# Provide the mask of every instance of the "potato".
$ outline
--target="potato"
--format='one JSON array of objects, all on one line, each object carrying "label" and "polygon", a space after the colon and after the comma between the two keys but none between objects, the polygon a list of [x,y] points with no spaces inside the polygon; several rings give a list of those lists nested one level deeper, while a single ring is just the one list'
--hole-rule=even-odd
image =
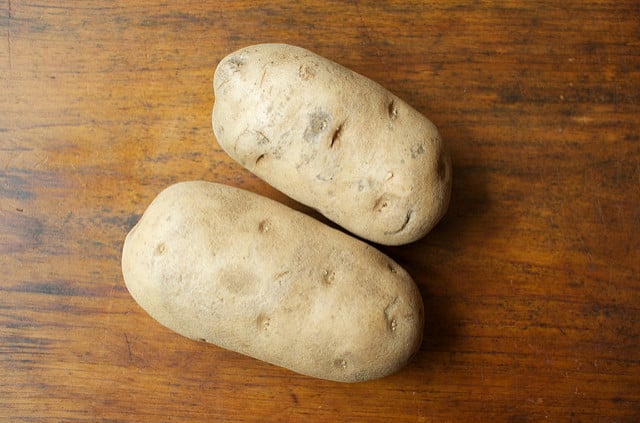
[{"label": "potato", "polygon": [[412,242],[424,236],[443,216],[449,204],[452,171],[449,157],[436,127],[426,118],[402,100],[371,80],[333,62],[302,48],[281,44],[262,44],[241,49],[224,58],[217,67],[214,78],[215,102],[212,117],[213,128],[219,144],[230,156],[256,175],[292,198],[317,210],[329,219],[356,235],[380,244],[397,245]]},{"label": "potato", "polygon": [[126,285],[138,304],[163,325],[189,338],[208,342],[309,376],[343,382],[353,382],[379,378],[399,370],[420,347],[423,329],[423,306],[420,294],[408,273],[391,259],[369,245],[270,199],[232,187],[208,182],[194,181],[172,185],[157,196],[125,240],[122,257],[122,269]]}]

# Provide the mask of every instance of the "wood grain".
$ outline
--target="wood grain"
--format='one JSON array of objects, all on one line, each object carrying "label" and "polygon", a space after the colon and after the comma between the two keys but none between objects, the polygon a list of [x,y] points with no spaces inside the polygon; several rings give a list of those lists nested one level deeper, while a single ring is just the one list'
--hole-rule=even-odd
[{"label": "wood grain", "polygon": [[[640,420],[640,6],[637,1],[356,2],[137,1],[4,0],[0,9],[0,279],[0,421],[52,421],[318,421],[485,421],[524,422],[551,421],[635,422]],[[180,338],[150,319],[128,295],[119,270],[123,238],[159,190],[176,181],[199,179],[218,181],[257,192],[304,211],[309,211],[250,175],[221,151],[211,131],[212,73],[221,57],[244,45],[273,41],[292,43],[311,49],[380,82],[433,120],[448,143],[454,164],[453,199],[447,216],[425,239],[407,246],[382,249],[408,269],[423,293],[428,322],[421,352],[403,372],[378,381],[347,385],[311,379],[214,347]]]}]

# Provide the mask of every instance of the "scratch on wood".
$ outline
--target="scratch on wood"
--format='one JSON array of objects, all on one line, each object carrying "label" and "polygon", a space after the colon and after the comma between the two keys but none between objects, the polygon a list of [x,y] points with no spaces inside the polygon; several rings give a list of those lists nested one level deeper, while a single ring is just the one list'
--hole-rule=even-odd
[{"label": "scratch on wood", "polygon": [[369,26],[365,20],[362,11],[361,11],[359,3],[356,2],[355,7],[356,5],[356,11],[359,17],[363,30],[363,34],[368,44],[374,47],[375,51],[375,55],[379,58],[381,58],[382,54],[380,50],[375,43],[371,35],[371,31]]},{"label": "scratch on wood", "polygon": [[603,225],[607,224],[605,222],[605,217],[603,212],[601,203],[598,197],[595,200],[596,209],[598,213],[600,221],[601,224]]},{"label": "scratch on wood", "polygon": [[131,349],[129,340],[127,335],[125,331],[124,333],[124,337],[126,342],[128,353],[129,362],[131,362],[133,361]]}]

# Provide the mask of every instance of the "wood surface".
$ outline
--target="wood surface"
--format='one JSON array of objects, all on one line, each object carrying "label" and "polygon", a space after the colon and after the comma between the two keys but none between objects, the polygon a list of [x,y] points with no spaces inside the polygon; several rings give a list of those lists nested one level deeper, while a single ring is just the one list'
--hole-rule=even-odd
[{"label": "wood surface", "polygon": [[[190,1],[3,0],[0,10],[0,390],[0,422],[198,422],[213,421],[537,422],[541,421],[640,422],[640,3],[636,1],[389,1]],[[391,377],[356,385],[316,380],[213,346],[184,339],[153,321],[131,298],[122,281],[120,262],[123,238],[158,192],[173,182],[196,179],[216,181],[257,192],[304,211],[308,211],[247,172],[221,151],[211,130],[212,78],[217,61],[235,49],[260,42],[284,42],[303,46],[376,80],[417,108],[438,126],[452,154],[454,173],[452,201],[447,216],[426,238],[411,245],[380,248],[407,268],[423,294],[427,318],[423,347],[407,368]]]}]

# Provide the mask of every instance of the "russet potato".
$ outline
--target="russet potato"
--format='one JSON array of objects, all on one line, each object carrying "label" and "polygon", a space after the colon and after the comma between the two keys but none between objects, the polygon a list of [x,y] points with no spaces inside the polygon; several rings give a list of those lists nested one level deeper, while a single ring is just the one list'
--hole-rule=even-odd
[{"label": "russet potato", "polygon": [[212,117],[213,129],[218,142],[229,155],[253,173],[292,198],[317,210],[326,217],[354,234],[377,243],[389,245],[405,244],[423,237],[443,216],[449,204],[452,171],[450,159],[438,130],[426,117],[377,83],[338,64],[302,48],[283,44],[261,44],[240,49],[221,60],[214,74],[215,102]]},{"label": "russet potato", "polygon": [[133,297],[145,311],[163,325],[191,339],[205,341],[309,376],[336,381],[353,382],[379,378],[395,372],[404,366],[420,346],[423,330],[423,304],[419,291],[408,274],[394,261],[369,245],[270,199],[239,189],[215,183],[192,181],[172,185],[158,195],[126,238],[122,255],[122,269],[126,285]]}]

